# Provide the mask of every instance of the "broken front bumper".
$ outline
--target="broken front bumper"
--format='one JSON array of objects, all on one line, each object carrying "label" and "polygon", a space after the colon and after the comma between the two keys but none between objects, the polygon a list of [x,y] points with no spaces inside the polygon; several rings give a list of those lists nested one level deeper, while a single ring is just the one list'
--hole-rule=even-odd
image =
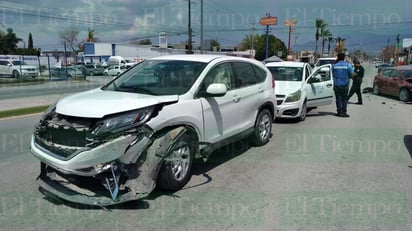
[{"label": "broken front bumper", "polygon": [[47,195],[57,197],[69,201],[84,204],[100,206],[106,206],[144,198],[155,189],[157,175],[163,160],[170,151],[173,142],[182,134],[187,130],[183,127],[179,127],[171,130],[159,137],[153,137],[153,131],[148,128],[141,128],[140,132],[135,133],[122,136],[91,149],[85,149],[66,159],[61,159],[49,150],[36,143],[33,136],[30,150],[34,155],[41,160],[41,172],[37,181],[43,192]]}]

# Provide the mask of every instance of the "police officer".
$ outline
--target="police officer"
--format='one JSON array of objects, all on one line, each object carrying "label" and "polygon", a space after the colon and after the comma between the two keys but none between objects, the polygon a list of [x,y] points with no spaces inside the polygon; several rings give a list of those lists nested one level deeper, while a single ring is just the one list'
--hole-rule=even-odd
[{"label": "police officer", "polygon": [[353,61],[355,68],[354,70],[355,74],[353,78],[352,77],[353,80],[351,88],[349,92],[348,101],[353,95],[355,93],[357,94],[358,100],[356,104],[362,105],[363,104],[362,100],[361,87],[362,80],[364,76],[364,69],[360,64],[359,60],[354,60],[354,63]]},{"label": "police officer", "polygon": [[344,53],[338,53],[336,63],[332,67],[333,76],[334,84],[334,89],[336,101],[337,112],[336,116],[343,117],[350,117],[347,113],[348,92],[349,88],[349,82],[350,78],[354,75],[354,71],[351,65],[346,62]]}]

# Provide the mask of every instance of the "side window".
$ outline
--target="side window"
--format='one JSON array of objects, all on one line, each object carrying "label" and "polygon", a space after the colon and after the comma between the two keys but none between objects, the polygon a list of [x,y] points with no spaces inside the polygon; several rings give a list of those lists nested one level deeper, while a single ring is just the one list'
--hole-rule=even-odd
[{"label": "side window", "polygon": [[233,68],[235,71],[235,88],[237,88],[249,86],[257,83],[257,80],[255,72],[251,64],[247,63],[238,62],[233,64]]},{"label": "side window", "polygon": [[390,78],[391,74],[391,70],[389,69],[385,69],[387,70],[382,70],[382,76],[387,77],[385,78]]},{"label": "side window", "polygon": [[6,61],[0,61],[0,65],[5,66],[6,66],[8,62]]},{"label": "side window", "polygon": [[266,78],[266,71],[259,67],[254,65],[252,65],[253,68],[255,72],[257,80],[259,83],[264,82]]},{"label": "side window", "polygon": [[202,87],[205,91],[209,85],[213,83],[222,83],[226,85],[227,90],[229,90],[233,88],[233,83],[234,83],[233,79],[233,75],[232,68],[230,63],[223,63],[217,65],[210,70],[207,74],[203,81]]},{"label": "side window", "polygon": [[401,77],[399,72],[393,70],[391,76],[393,78],[400,78]]}]

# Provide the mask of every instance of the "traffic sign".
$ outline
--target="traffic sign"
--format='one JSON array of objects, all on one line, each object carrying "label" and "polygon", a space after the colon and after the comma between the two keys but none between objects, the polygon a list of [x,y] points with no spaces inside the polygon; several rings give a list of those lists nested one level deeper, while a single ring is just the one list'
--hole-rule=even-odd
[{"label": "traffic sign", "polygon": [[260,24],[264,26],[273,25],[277,25],[277,17],[273,16],[268,16],[266,17],[262,17],[260,20]]}]

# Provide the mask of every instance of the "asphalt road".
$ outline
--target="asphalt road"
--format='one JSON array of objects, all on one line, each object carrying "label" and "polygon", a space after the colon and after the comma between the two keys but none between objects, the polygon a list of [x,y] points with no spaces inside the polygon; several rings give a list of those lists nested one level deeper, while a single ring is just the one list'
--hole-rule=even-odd
[{"label": "asphalt road", "polygon": [[38,190],[35,179],[39,172],[39,161],[28,152],[30,135],[39,115],[5,120],[0,120],[0,230],[209,230],[230,230],[333,231],[337,230],[358,231],[408,231],[412,230],[412,193],[411,168],[412,142],[411,105],[400,102],[393,98],[364,94],[364,106],[350,104],[348,108],[349,118],[334,117],[335,105],[329,105],[311,111],[304,122],[296,123],[281,121],[274,123],[273,139],[267,145],[257,148],[248,146],[246,142],[238,142],[215,152],[207,163],[195,165],[192,179],[184,189],[172,194],[157,192],[145,200],[114,207],[110,211],[72,204],[64,204],[47,200]]}]

